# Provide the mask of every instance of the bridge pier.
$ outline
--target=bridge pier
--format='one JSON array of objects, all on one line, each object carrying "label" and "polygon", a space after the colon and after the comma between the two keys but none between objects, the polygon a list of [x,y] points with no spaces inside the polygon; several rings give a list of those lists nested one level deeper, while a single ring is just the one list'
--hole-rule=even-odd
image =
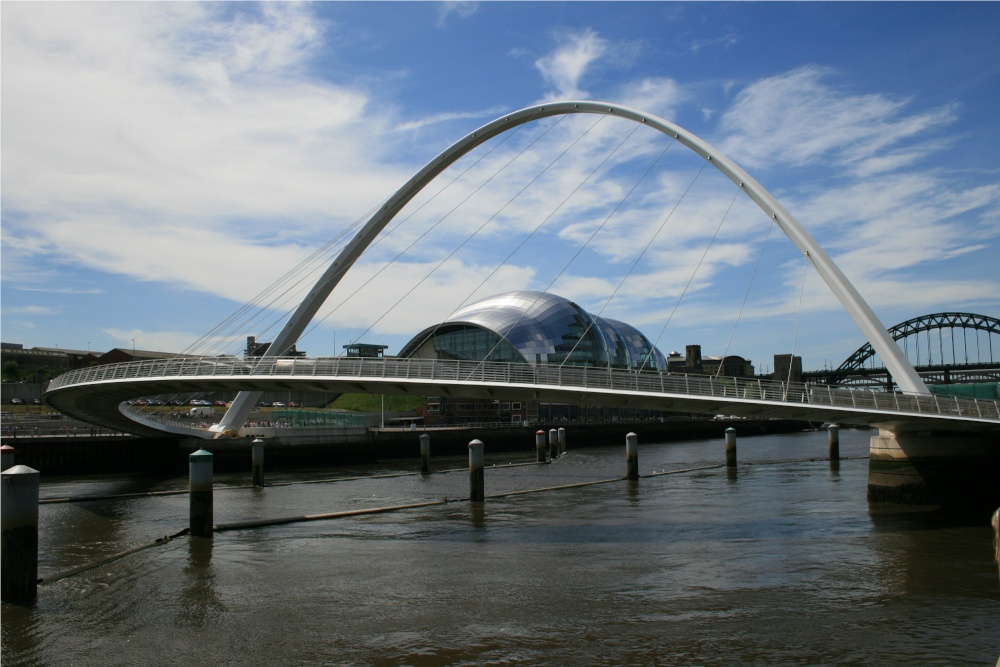
[{"label": "bridge pier", "polygon": [[419,436],[420,457],[421,463],[421,473],[425,474],[430,473],[430,434],[424,433]]},{"label": "bridge pier", "polygon": [[896,434],[884,430],[870,439],[868,497],[870,501],[909,504],[957,505],[995,509],[1000,503],[1000,486],[995,482],[1000,476],[1000,451],[996,435],[941,433]]}]

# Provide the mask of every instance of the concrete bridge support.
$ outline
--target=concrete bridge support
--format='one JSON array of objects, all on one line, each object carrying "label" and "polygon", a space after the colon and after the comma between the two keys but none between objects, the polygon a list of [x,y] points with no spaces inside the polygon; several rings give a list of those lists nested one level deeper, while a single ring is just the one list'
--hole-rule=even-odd
[{"label": "concrete bridge support", "polygon": [[1000,443],[996,434],[942,434],[929,432],[910,434],[895,434],[884,430],[870,440],[868,495],[869,501],[936,505],[980,507],[991,511],[1000,505]]}]

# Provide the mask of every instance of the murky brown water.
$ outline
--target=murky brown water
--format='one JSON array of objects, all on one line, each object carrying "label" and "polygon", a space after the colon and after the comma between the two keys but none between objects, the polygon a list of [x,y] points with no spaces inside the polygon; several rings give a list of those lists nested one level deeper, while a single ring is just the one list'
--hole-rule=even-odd
[{"label": "murky brown water", "polygon": [[[835,471],[826,460],[825,432],[740,439],[740,469],[735,479],[722,468],[670,475],[487,500],[480,515],[466,501],[376,515],[218,533],[212,541],[183,537],[42,587],[34,605],[2,607],[2,659],[4,666],[39,665],[994,665],[1000,653],[1000,589],[987,520],[968,516],[944,519],[926,508],[870,505],[866,499],[867,459],[845,459]],[[43,578],[179,531],[187,525],[187,497],[160,496],[41,506],[40,569]],[[458,498],[468,495],[467,472],[269,487],[263,490],[224,487],[249,483],[248,473],[216,477],[215,523]],[[486,468],[486,494],[619,477],[625,473],[624,446],[576,451],[571,452],[550,465]],[[722,441],[655,445],[639,441],[640,472],[722,463]],[[92,479],[43,482],[42,497],[184,488],[187,480]],[[290,481],[418,469],[415,459],[350,470],[268,475],[269,481]],[[866,456],[868,432],[841,431],[841,456]],[[465,466],[465,460],[434,460],[436,469]],[[510,456],[488,454],[487,464],[508,462]]]}]

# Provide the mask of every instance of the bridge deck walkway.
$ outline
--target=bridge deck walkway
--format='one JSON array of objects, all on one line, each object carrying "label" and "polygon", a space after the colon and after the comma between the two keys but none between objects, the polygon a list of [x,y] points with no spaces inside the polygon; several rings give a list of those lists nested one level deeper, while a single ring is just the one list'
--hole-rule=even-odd
[{"label": "bridge deck walkway", "polygon": [[247,360],[229,356],[154,360],[97,366],[69,372],[55,379],[44,396],[45,402],[68,415],[122,430],[165,430],[155,420],[134,412],[127,416],[119,405],[130,398],[221,390],[290,390],[525,399],[576,404],[642,407],[669,411],[831,421],[870,425],[896,432],[933,429],[1000,433],[1000,402],[924,394],[906,394],[750,379],[589,368],[443,360],[293,357]]}]

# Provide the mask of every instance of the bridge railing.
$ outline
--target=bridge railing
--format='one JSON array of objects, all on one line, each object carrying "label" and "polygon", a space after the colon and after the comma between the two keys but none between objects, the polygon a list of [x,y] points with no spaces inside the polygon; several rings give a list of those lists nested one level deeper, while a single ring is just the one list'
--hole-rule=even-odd
[{"label": "bridge railing", "polygon": [[262,376],[368,378],[453,382],[470,384],[485,383],[582,388],[596,390],[678,394],[736,400],[770,401],[911,414],[939,415],[1000,421],[1000,402],[948,396],[890,393],[859,389],[751,379],[567,366],[533,366],[528,364],[418,359],[382,359],[339,357],[327,358],[281,357],[249,360],[236,357],[186,357],[96,366],[69,371],[50,382],[49,391],[74,385],[144,378]]}]

